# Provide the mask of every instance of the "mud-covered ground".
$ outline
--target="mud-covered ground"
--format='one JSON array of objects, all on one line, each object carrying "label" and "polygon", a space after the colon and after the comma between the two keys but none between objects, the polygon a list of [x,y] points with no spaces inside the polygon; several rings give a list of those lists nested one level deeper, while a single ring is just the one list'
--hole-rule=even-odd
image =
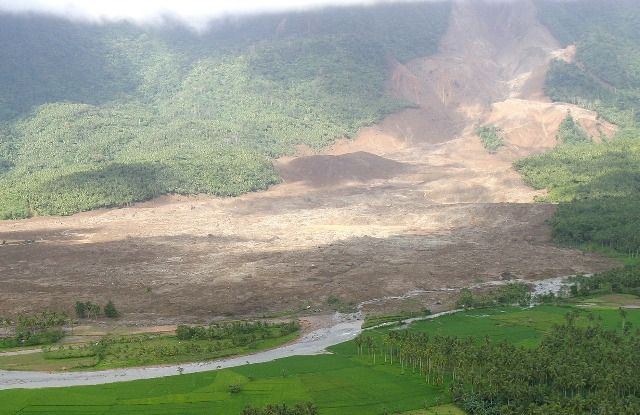
[{"label": "mud-covered ground", "polygon": [[[616,265],[612,260],[552,245],[547,220],[552,216],[555,206],[533,203],[537,192],[526,186],[510,164],[515,158],[552,148],[560,121],[569,110],[586,129],[612,134],[615,128],[598,120],[594,113],[568,105],[549,103],[541,90],[545,69],[553,56],[571,60],[571,50],[559,50],[558,44],[535,19],[535,11],[529,3],[493,5],[457,2],[439,55],[395,66],[389,81],[389,92],[414,102],[418,107],[392,115],[378,125],[367,128],[353,141],[342,141],[319,155],[300,148],[300,156],[275,162],[286,182],[267,191],[235,198],[185,197],[170,196],[124,209],[94,211],[63,218],[51,217],[0,223],[0,267],[0,315],[51,308],[70,310],[75,301],[114,301],[128,319],[158,323],[226,316],[259,315],[304,309],[327,311],[327,298],[332,295],[344,302],[357,302],[419,290],[461,287],[506,276],[534,279],[602,270]],[[473,132],[475,127],[486,122],[496,124],[506,131],[507,146],[494,155],[486,152]],[[452,301],[450,292],[413,297],[411,303],[385,304],[383,309],[433,307],[440,301]]]}]

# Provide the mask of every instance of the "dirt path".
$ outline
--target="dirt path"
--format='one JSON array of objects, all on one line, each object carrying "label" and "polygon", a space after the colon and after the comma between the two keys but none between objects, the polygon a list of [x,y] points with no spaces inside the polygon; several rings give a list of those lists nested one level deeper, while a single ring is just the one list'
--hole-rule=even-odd
[{"label": "dirt path", "polygon": [[[114,302],[128,319],[167,325],[182,321],[205,321],[218,316],[259,316],[311,308],[326,311],[330,294],[352,303],[436,287],[457,288],[498,278],[505,273],[528,280],[608,269],[616,263],[606,258],[552,245],[547,224],[556,207],[532,202],[538,193],[527,187],[512,167],[513,159],[554,147],[558,125],[569,109],[591,131],[613,132],[615,127],[600,123],[592,112],[548,102],[540,88],[550,57],[568,55],[536,20],[535,7],[528,1],[501,3],[457,2],[439,55],[402,64],[396,62],[389,80],[389,91],[415,103],[418,107],[391,115],[379,125],[364,129],[354,141],[341,141],[325,152],[276,162],[287,182],[268,191],[235,198],[165,197],[124,209],[95,211],[62,218],[52,217],[0,222],[0,239],[34,243],[0,246],[0,315],[47,308],[71,310],[74,301]],[[473,133],[476,125],[492,122],[507,131],[507,146],[496,155],[488,154]],[[433,308],[446,293],[434,293],[399,302],[393,307],[407,309]]]},{"label": "dirt path", "polygon": [[42,352],[42,348],[38,348],[34,349],[31,349],[14,351],[6,352],[0,352],[0,357],[15,356],[33,354]]}]

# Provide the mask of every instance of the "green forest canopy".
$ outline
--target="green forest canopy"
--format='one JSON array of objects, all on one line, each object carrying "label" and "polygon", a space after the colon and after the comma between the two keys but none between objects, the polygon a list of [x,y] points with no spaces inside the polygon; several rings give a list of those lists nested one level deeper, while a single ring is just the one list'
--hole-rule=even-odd
[{"label": "green forest canopy", "polygon": [[0,15],[0,194],[0,219],[29,217],[33,215],[68,214],[100,207],[119,206],[168,193],[232,195],[263,189],[280,181],[269,159],[290,152],[300,143],[319,149],[337,138],[355,134],[357,130],[408,104],[386,96],[384,87],[390,58],[402,61],[434,53],[448,23],[448,2],[380,5],[372,8],[328,9],[312,12],[232,19],[216,22],[206,33],[197,34],[176,23],[158,27],[141,27],[124,23],[93,25],[40,16]]},{"label": "green forest canopy", "polygon": [[547,77],[546,91],[553,100],[571,102],[596,110],[599,115],[620,126],[621,131],[614,140],[597,143],[591,143],[565,119],[560,139],[573,145],[560,147],[550,152],[518,161],[515,165],[529,183],[539,189],[549,189],[543,200],[561,203],[552,221],[554,238],[562,243],[612,249],[620,253],[634,257],[640,256],[640,132],[637,127],[640,114],[640,13],[636,1],[626,0],[607,2],[596,0],[585,0],[578,2],[561,2],[538,0],[541,18],[564,45],[577,44],[576,62],[572,64],[557,62],[553,64]]},{"label": "green forest canopy", "polygon": [[573,44],[577,46],[575,62],[570,64],[560,61],[554,62],[548,75],[546,93],[554,100],[574,103],[598,111],[600,115],[615,123],[624,127],[633,126],[640,118],[640,32],[640,10],[635,0],[622,0],[611,2],[600,0],[582,0],[574,2],[561,2],[553,0],[536,0],[541,20],[565,46]]}]

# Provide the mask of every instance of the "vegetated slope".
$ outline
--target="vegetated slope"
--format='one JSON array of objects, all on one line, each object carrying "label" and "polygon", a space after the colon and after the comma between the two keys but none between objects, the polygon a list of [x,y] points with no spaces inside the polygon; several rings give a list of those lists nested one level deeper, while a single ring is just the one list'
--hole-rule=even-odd
[{"label": "vegetated slope", "polygon": [[[556,56],[570,59],[569,51],[560,49],[561,45],[537,19],[538,12],[532,1],[521,1],[517,7],[508,3],[468,2],[456,3],[449,30],[443,39],[440,54],[412,61],[404,65],[397,65],[389,84],[395,95],[418,105],[419,109],[406,110],[404,120],[395,122],[406,125],[401,128],[407,138],[415,142],[432,142],[430,135],[456,137],[472,135],[483,125],[494,125],[504,131],[504,145],[496,157],[488,158],[494,166],[503,160],[513,160],[519,157],[553,148],[557,145],[556,135],[561,122],[569,110],[579,123],[591,133],[608,137],[615,133],[615,126],[596,117],[595,113],[570,104],[552,104],[543,92],[544,78],[550,62]],[[415,122],[417,110],[420,114],[423,124]],[[459,146],[469,146],[469,139],[458,142]]]},{"label": "vegetated slope", "polygon": [[640,143],[637,131],[618,136],[614,141],[600,144],[588,144],[568,145],[546,154],[525,159],[517,162],[516,166],[534,187],[549,189],[549,194],[543,199],[563,202],[559,207],[552,221],[554,237],[560,242],[571,244],[585,244],[590,246],[611,248],[624,254],[635,257],[639,255],[640,245]]},{"label": "vegetated slope", "polygon": [[251,18],[215,23],[205,34],[194,34],[176,24],[154,29],[121,24],[88,25],[41,17],[1,16],[0,89],[0,190],[5,196],[0,201],[0,218],[21,218],[33,215],[64,214],[144,200],[166,193],[235,195],[265,188],[279,181],[269,158],[292,152],[299,143],[318,149],[338,138],[355,134],[358,129],[407,104],[385,94],[388,58],[404,60],[433,53],[447,24],[448,3],[429,3],[344,9]]},{"label": "vegetated slope", "polygon": [[578,2],[558,2],[547,0],[537,0],[541,19],[564,45],[576,45],[575,61],[571,63],[556,61],[552,66],[547,79],[546,92],[553,100],[577,103],[582,106],[597,109],[601,115],[621,126],[632,125],[640,119],[640,49],[637,45],[640,41],[640,11],[636,2],[632,0],[624,0],[613,2],[607,2],[600,0],[586,0]]},{"label": "vegetated slope", "polygon": [[635,2],[625,1],[612,3],[592,0],[578,2],[539,2],[542,17],[564,43],[574,43],[578,46],[574,64],[558,61],[553,64],[547,78],[546,90],[553,99],[574,102],[597,110],[601,116],[619,124],[623,129],[614,140],[588,144],[565,145],[552,152],[520,161],[515,165],[534,187],[550,189],[544,200],[563,202],[552,221],[555,236],[558,241],[571,244],[583,244],[614,249],[626,255],[636,256],[640,255],[640,197],[640,133],[636,127],[640,98],[640,50],[638,46],[640,21],[640,11]]},{"label": "vegetated slope", "polygon": [[[531,203],[538,192],[526,185],[511,164],[515,157],[555,146],[555,139],[537,139],[537,132],[557,129],[570,106],[521,98],[520,85],[529,83],[529,74],[544,69],[558,45],[536,20],[535,10],[524,3],[486,4],[487,11],[475,2],[453,4],[451,22],[437,54],[394,65],[387,85],[396,98],[411,101],[415,107],[396,112],[373,126],[363,129],[353,141],[342,140],[326,150],[298,149],[305,157],[277,161],[277,166],[287,181],[266,191],[228,198],[170,196],[122,209],[96,211],[60,218],[44,217],[0,223],[0,240],[10,241],[0,247],[0,313],[12,313],[17,310],[66,307],[78,301],[111,298],[128,318],[155,320],[163,316],[188,320],[193,316],[264,314],[313,308],[327,311],[329,296],[355,303],[388,296],[401,298],[408,292],[420,291],[411,304],[434,309],[452,294],[447,288],[461,288],[473,280],[495,281],[505,273],[526,279],[594,272],[615,266],[615,261],[552,245],[546,223],[556,206]],[[496,117],[495,124],[505,131],[505,146],[493,155],[485,150],[474,132],[484,116]],[[595,114],[583,109],[577,118],[598,124]],[[417,88],[419,101],[402,94],[404,86]],[[442,102],[440,78],[453,98]],[[545,109],[539,117],[527,117],[529,107]],[[474,75],[489,65],[493,69],[480,79]],[[483,92],[501,90],[494,98],[483,98]],[[502,43],[510,45],[511,55],[501,50]],[[494,65],[498,57],[510,71]],[[402,300],[382,305],[396,308]],[[481,81],[487,84],[461,88]],[[508,110],[508,102],[520,103]],[[512,44],[530,45],[522,49]],[[495,110],[499,103],[505,112]]]}]

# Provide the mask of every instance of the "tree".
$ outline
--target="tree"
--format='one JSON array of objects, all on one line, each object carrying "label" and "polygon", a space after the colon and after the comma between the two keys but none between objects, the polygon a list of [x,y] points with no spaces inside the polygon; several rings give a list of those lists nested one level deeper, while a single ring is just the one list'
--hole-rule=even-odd
[{"label": "tree", "polygon": [[101,307],[99,305],[95,304],[90,301],[84,302],[76,302],[74,309],[77,317],[80,318],[96,318],[100,315],[101,311]]},{"label": "tree", "polygon": [[120,314],[111,300],[110,299],[106,305],[105,305],[104,309],[104,313],[106,317],[111,318],[115,318],[119,317]]},{"label": "tree", "polygon": [[496,153],[499,149],[505,145],[504,138],[504,131],[498,127],[494,125],[487,125],[480,127],[476,130],[476,134],[479,136],[482,143],[486,150],[491,153]]},{"label": "tree", "polygon": [[185,325],[178,325],[176,329],[176,337],[180,340],[190,340],[193,338],[194,332],[193,328],[189,326]]},{"label": "tree", "polygon": [[575,121],[570,112],[568,112],[567,115],[560,125],[560,127],[557,136],[558,141],[563,144],[573,144],[588,143],[592,141],[584,129],[577,123]]},{"label": "tree", "polygon": [[471,290],[467,288],[465,288],[460,291],[460,294],[456,304],[457,307],[466,308],[474,307],[475,305],[475,300],[473,294]]},{"label": "tree", "polygon": [[75,307],[75,313],[78,318],[86,318],[87,316],[87,308],[86,303],[80,302],[76,302]]},{"label": "tree", "polygon": [[310,402],[296,404],[294,407],[288,407],[285,403],[268,405],[263,408],[258,408],[250,406],[246,407],[241,413],[241,415],[318,415],[319,412],[316,406]]},{"label": "tree", "polygon": [[622,307],[619,307],[619,313],[621,317],[622,321],[622,329],[624,332],[626,325],[626,320],[627,314],[626,310]]},{"label": "tree", "polygon": [[100,315],[101,311],[101,307],[98,305],[91,302],[86,302],[85,304],[87,312],[87,317],[90,318],[96,318]]}]

